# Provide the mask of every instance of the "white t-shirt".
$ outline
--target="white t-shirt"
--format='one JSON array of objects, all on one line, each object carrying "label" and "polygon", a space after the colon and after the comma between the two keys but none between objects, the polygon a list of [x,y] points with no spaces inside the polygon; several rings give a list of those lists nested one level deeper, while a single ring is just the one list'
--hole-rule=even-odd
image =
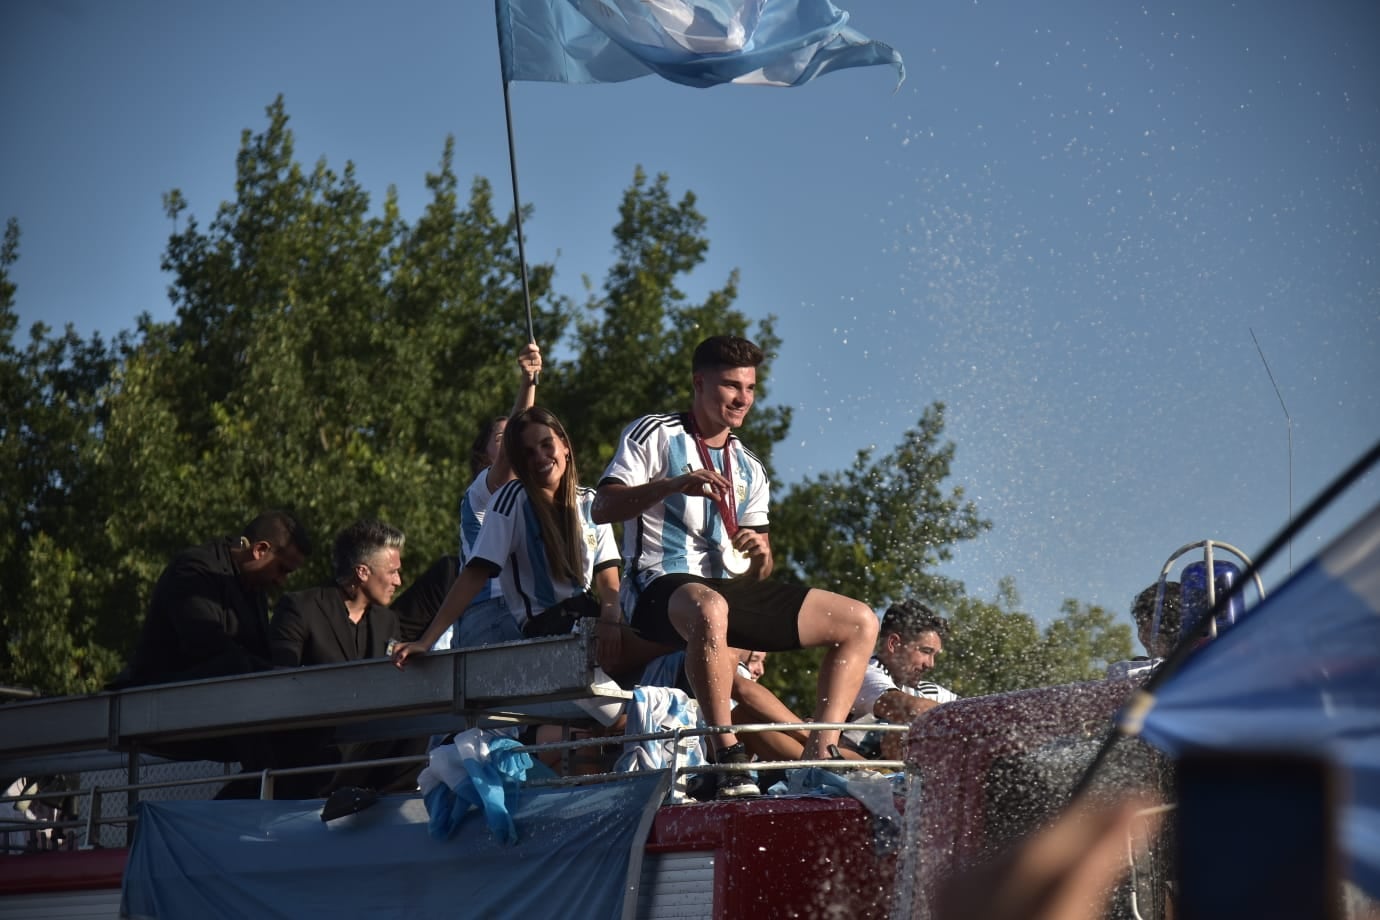
[{"label": "white t-shirt", "polygon": [[[723,520],[712,497],[677,494],[651,505],[636,519],[624,522],[624,557],[628,565],[624,587],[640,590],[665,573],[687,573],[708,577],[727,577],[718,548],[727,541]],[[600,481],[635,486],[680,475],[703,466],[684,414],[659,414],[640,417],[624,429],[616,452]],[[761,462],[732,435],[725,448],[730,450],[735,508],[740,526],[766,531],[768,523],[769,482]],[[716,470],[722,472],[724,449],[710,449],[710,458]],[[625,593],[624,606],[630,610],[636,596]]]},{"label": "white t-shirt", "polygon": [[[946,688],[928,681],[921,681],[913,686],[898,685],[877,658],[873,657],[870,661],[859,692],[850,711],[847,721],[865,725],[876,724],[882,721],[876,718],[874,711],[877,700],[887,691],[898,690],[909,695],[945,703],[958,699],[957,695]],[[846,739],[855,746],[861,746],[864,742],[866,730],[844,732]]]},{"label": "white t-shirt", "polygon": [[520,625],[549,607],[592,588],[594,572],[621,562],[610,525],[595,525],[590,514],[595,490],[583,487],[578,489],[577,504],[581,527],[582,573],[579,581],[554,578],[546,555],[539,524],[522,483],[515,479],[500,487],[491,500],[473,548],[473,559],[487,562],[499,570],[498,576],[507,606]]}]

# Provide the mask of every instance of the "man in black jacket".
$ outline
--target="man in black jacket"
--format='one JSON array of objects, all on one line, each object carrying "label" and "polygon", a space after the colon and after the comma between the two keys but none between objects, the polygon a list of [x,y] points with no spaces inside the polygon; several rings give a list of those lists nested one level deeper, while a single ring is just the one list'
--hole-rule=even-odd
[{"label": "man in black jacket", "polygon": [[[179,553],[159,576],[132,660],[107,688],[114,689],[241,674],[270,669],[268,591],[279,588],[311,551],[311,539],[302,524],[288,511],[272,510],[261,513],[236,537],[223,538]],[[292,762],[291,747],[281,749],[274,738],[257,732],[224,738],[168,743],[149,748],[149,752],[175,759],[239,762],[247,774]],[[228,784],[217,797],[255,797],[258,783],[243,781]]]},{"label": "man in black jacket", "polygon": [[236,537],[222,539],[183,551],[167,566],[155,586],[139,640],[129,665],[112,683],[110,689],[246,673],[270,668],[268,604],[267,591],[280,587],[311,551],[309,534],[290,512],[275,510],[261,513]]},{"label": "man in black jacket", "polygon": [[387,606],[401,581],[401,552],[405,539],[401,530],[382,522],[364,519],[345,528],[336,537],[332,552],[333,581],[329,584],[284,595],[276,607],[271,629],[271,657],[274,665],[290,667],[344,662],[387,656],[387,641],[400,638],[398,615]]}]

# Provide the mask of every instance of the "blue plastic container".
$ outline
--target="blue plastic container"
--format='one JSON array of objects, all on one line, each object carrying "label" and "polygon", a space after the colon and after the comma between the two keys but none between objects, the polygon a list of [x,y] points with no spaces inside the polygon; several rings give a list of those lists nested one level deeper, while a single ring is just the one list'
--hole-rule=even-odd
[{"label": "blue plastic container", "polygon": [[[1212,606],[1209,602],[1207,566],[1206,562],[1196,562],[1185,567],[1180,577],[1181,603],[1181,638],[1195,631]],[[1231,562],[1223,560],[1213,560],[1215,594],[1218,599],[1230,591],[1241,575],[1239,568]],[[1217,625],[1219,633],[1234,624],[1244,612],[1244,597],[1238,593],[1218,618]]]}]

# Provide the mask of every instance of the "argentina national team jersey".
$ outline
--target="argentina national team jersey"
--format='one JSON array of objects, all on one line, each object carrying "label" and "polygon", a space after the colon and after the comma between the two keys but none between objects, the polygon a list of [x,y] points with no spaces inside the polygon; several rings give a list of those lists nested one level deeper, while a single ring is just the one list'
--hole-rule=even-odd
[{"label": "argentina national team jersey", "polygon": [[[874,725],[879,722],[874,713],[875,702],[885,693],[892,690],[898,690],[909,695],[933,700],[939,703],[950,702],[960,698],[949,689],[929,681],[919,681],[914,685],[898,685],[877,658],[873,656],[870,660],[858,694],[850,710],[847,721],[863,725]],[[867,732],[858,730],[844,732],[844,737],[857,748],[864,748]]]},{"label": "argentina national team jersey", "polygon": [[[468,487],[462,497],[459,506],[459,556],[462,567],[473,556],[474,546],[483,522],[485,512],[493,494],[486,483],[490,469],[486,468],[479,473]],[[498,578],[493,578],[486,582],[471,602],[471,606],[497,596],[501,589]]]},{"label": "argentina national team jersey", "polygon": [[538,521],[521,481],[513,480],[503,486],[493,495],[474,545],[473,558],[487,562],[500,571],[498,576],[507,605],[520,625],[549,607],[589,589],[596,571],[621,562],[611,526],[593,524],[591,511],[595,490],[580,487],[577,499],[583,567],[580,580],[555,579],[548,561]]},{"label": "argentina national team jersey", "polygon": [[[726,541],[724,523],[711,497],[676,493],[646,509],[638,518],[624,523],[624,554],[629,566],[629,575],[640,590],[662,574],[687,573],[708,577],[726,577],[717,548]],[[684,414],[660,414],[641,417],[624,429],[617,450],[602,479],[633,486],[675,477],[703,466]],[[761,462],[732,435],[725,448],[731,451],[733,489],[739,525],[765,531],[768,525],[769,483]],[[724,448],[709,450],[715,469],[722,473]]]}]

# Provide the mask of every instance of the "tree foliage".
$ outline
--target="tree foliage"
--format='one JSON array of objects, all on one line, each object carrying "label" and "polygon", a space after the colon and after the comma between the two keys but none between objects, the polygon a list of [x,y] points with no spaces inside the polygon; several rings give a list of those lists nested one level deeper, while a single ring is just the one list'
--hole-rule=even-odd
[{"label": "tree foliage", "polygon": [[[552,392],[538,396],[568,423],[584,478],[592,483],[612,456],[623,427],[642,414],[688,409],[691,397],[691,356],[696,343],[713,334],[749,336],[771,357],[781,344],[774,330],[774,317],[766,316],[752,332],[747,317],[732,306],[737,294],[737,272],[699,304],[689,303],[678,283],[704,260],[710,242],[705,234],[706,220],[695,207],[695,196],[689,192],[674,201],[666,174],[660,174],[651,182],[639,167],[619,206],[619,219],[614,228],[615,259],[601,292],[591,295],[576,325],[574,361],[562,366],[551,382]],[[767,465],[773,445],[784,437],[790,421],[789,408],[758,405],[739,435]],[[757,397],[760,404],[769,393],[770,360],[758,370]]]},{"label": "tree foliage", "polygon": [[810,477],[789,488],[773,515],[773,550],[783,574],[881,608],[910,595],[934,605],[945,606],[962,593],[962,585],[938,573],[937,566],[950,559],[955,544],[975,538],[991,526],[964,497],[962,485],[947,486],[956,445],[942,441],[944,405],[937,403],[927,407],[915,427],[905,432],[900,443],[883,457],[874,460],[872,448],[859,451],[852,466],[841,472]]},{"label": "tree foliage", "polygon": [[[975,538],[991,526],[964,497],[962,486],[947,486],[956,445],[942,441],[944,406],[938,403],[927,407],[915,427],[905,432],[899,445],[878,459],[870,448],[861,450],[848,470],[807,478],[789,488],[772,513],[772,546],[779,576],[852,597],[880,610],[905,597],[915,597],[936,608],[946,607],[962,595],[963,585],[938,573],[938,566],[950,558],[954,544]],[[774,656],[768,686],[784,698],[812,710],[821,651],[807,651]]]},{"label": "tree foliage", "polygon": [[1131,657],[1131,629],[1103,608],[1069,599],[1062,604],[1060,615],[1041,629],[1033,615],[1019,610],[1020,602],[1014,582],[1009,577],[1000,582],[995,602],[964,596],[950,610],[951,634],[931,678],[963,697],[1104,678],[1107,664]]},{"label": "tree foliage", "polygon": [[39,687],[55,692],[80,692],[98,687],[115,657],[109,654],[110,633],[98,600],[115,577],[103,567],[89,567],[89,561],[102,559],[102,511],[109,507],[109,474],[92,460],[107,417],[103,400],[125,338],[108,347],[98,335],[83,341],[70,325],[58,335],[41,323],[33,325],[26,345],[14,342],[16,288],[8,275],[19,254],[19,227],[10,219],[0,249],[0,518],[0,592],[7,600],[0,618],[0,682]]},{"label": "tree foliage", "polygon": [[[5,679],[56,693],[95,689],[110,675],[136,636],[153,582],[171,554],[189,544],[234,531],[262,507],[294,508],[324,547],[337,527],[369,514],[398,523],[408,532],[407,566],[415,572],[455,544],[455,508],[468,478],[468,448],[479,426],[509,407],[516,383],[515,354],[528,335],[513,219],[496,213],[489,183],[480,177],[462,191],[447,140],[436,172],[425,177],[430,200],[416,221],[403,220],[392,188],[376,206],[348,164],[337,172],[323,158],[308,168],[298,162],[282,99],[269,106],[264,130],[244,132],[236,159],[235,193],[203,227],[176,189],[163,198],[174,229],[162,258],[176,315],[167,323],[141,318],[137,331],[114,348],[37,328],[27,350],[12,347],[14,287],[0,271],[0,372],[6,385],[2,418],[6,526],[2,545],[7,595],[26,599],[5,614]],[[733,308],[736,280],[694,304],[676,286],[703,260],[709,243],[692,194],[674,200],[665,175],[651,182],[639,169],[621,203],[614,232],[616,257],[603,289],[580,312],[571,360],[551,362],[539,398],[562,414],[578,442],[588,478],[596,478],[622,426],[637,415],[687,404],[690,347],[709,330],[747,333],[748,319]],[[573,310],[551,292],[552,266],[529,265],[535,334],[548,356],[572,349],[561,343]],[[785,429],[786,412],[767,409],[757,424],[763,452]],[[317,552],[291,586],[307,585],[325,576],[328,553]],[[18,254],[18,227],[11,222],[0,267],[6,271]],[[769,350],[778,344],[767,319],[755,334]]]}]

